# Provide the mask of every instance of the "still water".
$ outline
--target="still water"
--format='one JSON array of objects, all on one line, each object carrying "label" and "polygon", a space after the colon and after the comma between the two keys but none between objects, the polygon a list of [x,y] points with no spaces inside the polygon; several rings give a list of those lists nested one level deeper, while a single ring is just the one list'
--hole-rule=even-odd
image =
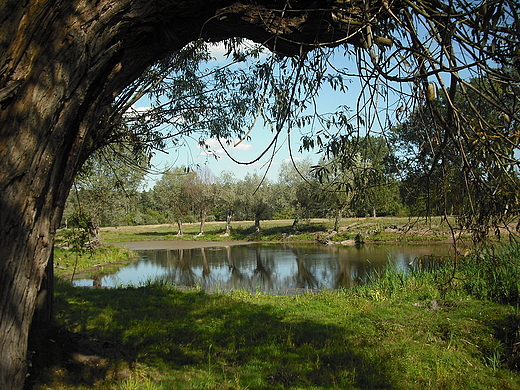
[{"label": "still water", "polygon": [[413,269],[424,269],[436,266],[438,260],[432,256],[449,256],[452,250],[446,245],[423,246],[415,245],[363,245],[359,247],[338,245],[326,246],[311,244],[251,244],[247,245],[219,246],[191,249],[158,249],[138,250],[139,260],[111,275],[100,276],[93,279],[81,279],[74,282],[75,286],[92,286],[117,287],[130,285],[137,286],[156,280],[167,281],[178,286],[197,287],[209,292],[226,291],[237,289],[253,292],[263,292],[277,294],[289,294],[309,290],[346,288],[373,280],[385,266],[391,265],[405,273]]}]

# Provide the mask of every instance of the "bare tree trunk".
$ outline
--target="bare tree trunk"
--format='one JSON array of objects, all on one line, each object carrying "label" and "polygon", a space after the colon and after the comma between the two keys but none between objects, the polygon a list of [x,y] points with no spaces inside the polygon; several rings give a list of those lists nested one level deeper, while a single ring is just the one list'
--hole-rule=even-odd
[{"label": "bare tree trunk", "polygon": [[293,221],[291,229],[292,231],[296,231],[299,223],[300,219],[298,215],[296,215]]},{"label": "bare tree trunk", "polygon": [[87,225],[89,236],[91,240],[88,244],[91,248],[96,248],[100,246],[101,246],[101,242],[100,231],[99,226],[92,221],[89,221]]},{"label": "bare tree trunk", "polygon": [[[360,45],[360,34],[352,34],[344,18],[333,15],[336,9],[299,12],[293,8],[290,14],[283,12],[286,0],[260,0],[252,4],[243,4],[230,0],[187,0],[165,1],[127,0],[99,0],[92,2],[81,0],[56,1],[3,0],[0,4],[0,196],[0,389],[22,389],[26,373],[26,351],[28,331],[34,313],[37,294],[51,253],[55,234],[61,218],[64,204],[75,175],[87,157],[103,143],[110,131],[109,123],[104,122],[113,99],[149,65],[198,38],[218,40],[233,36],[247,37],[272,47],[285,54],[297,54],[312,47],[317,41],[332,42],[351,35],[350,42]],[[349,10],[351,19],[359,8]],[[306,7],[314,3],[305,1],[299,6]],[[274,34],[288,38],[274,40]],[[328,28],[320,30],[322,22]],[[310,42],[310,47],[299,42]]]},{"label": "bare tree trunk", "polygon": [[340,227],[341,221],[343,215],[342,208],[338,208],[336,211],[333,230],[337,232],[338,232]]},{"label": "bare tree trunk", "polygon": [[231,222],[233,214],[231,211],[228,211],[226,217],[226,231],[225,235],[228,236],[230,236],[231,230]]},{"label": "bare tree trunk", "polygon": [[177,220],[178,230],[177,236],[183,236],[184,234],[183,232],[182,219],[178,218],[180,219]]},{"label": "bare tree trunk", "polygon": [[201,218],[200,225],[199,234],[197,235],[202,236],[204,235],[204,229],[206,220],[207,212],[206,210],[202,210],[200,214]]}]

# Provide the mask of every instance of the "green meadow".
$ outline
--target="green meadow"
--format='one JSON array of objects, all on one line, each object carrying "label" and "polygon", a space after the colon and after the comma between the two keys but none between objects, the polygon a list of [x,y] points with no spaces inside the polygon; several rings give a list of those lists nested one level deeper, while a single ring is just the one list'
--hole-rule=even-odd
[{"label": "green meadow", "polygon": [[288,296],[277,296],[236,291],[231,293],[207,294],[197,289],[181,290],[165,283],[150,283],[140,286],[117,289],[73,288],[67,281],[58,281],[56,288],[56,324],[51,330],[33,329],[30,347],[33,362],[26,388],[44,389],[289,389],[520,389],[520,317],[518,311],[520,295],[520,250],[515,243],[498,246],[456,259],[435,270],[413,273],[406,276],[389,267],[370,283],[347,290]]},{"label": "green meadow", "polygon": [[325,235],[333,241],[339,241],[353,239],[358,235],[368,242],[447,242],[451,241],[451,231],[449,223],[455,225],[454,218],[435,217],[425,218],[391,217],[381,217],[379,218],[343,218],[339,232],[332,233],[333,221],[326,219],[313,219],[301,221],[295,231],[292,227],[293,220],[271,220],[261,221],[260,235],[255,233],[252,221],[233,221],[230,236],[223,236],[225,229],[225,222],[206,222],[204,230],[204,236],[197,236],[200,227],[198,223],[183,223],[184,236],[177,236],[177,225],[156,225],[112,227],[101,228],[102,240],[109,243],[129,241],[152,240],[201,240],[222,241],[237,240],[272,241],[314,241],[318,238]]}]

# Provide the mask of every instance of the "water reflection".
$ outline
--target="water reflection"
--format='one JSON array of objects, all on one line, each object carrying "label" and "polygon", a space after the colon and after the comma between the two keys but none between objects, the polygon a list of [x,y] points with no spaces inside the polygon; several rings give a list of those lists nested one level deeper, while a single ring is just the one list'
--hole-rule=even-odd
[{"label": "water reflection", "polygon": [[197,287],[209,292],[239,289],[255,292],[267,292],[277,294],[286,294],[310,290],[348,288],[374,279],[377,275],[389,262],[406,274],[413,269],[425,269],[437,266],[438,256],[450,256],[450,248],[446,246],[415,246],[365,245],[360,247],[344,246],[324,246],[309,244],[255,244],[249,245],[191,249],[155,250],[138,251],[140,258],[138,262],[121,270],[115,274],[88,280],[84,279],[75,281],[75,285],[114,287],[129,285],[139,285],[152,280],[163,280],[179,286]]}]

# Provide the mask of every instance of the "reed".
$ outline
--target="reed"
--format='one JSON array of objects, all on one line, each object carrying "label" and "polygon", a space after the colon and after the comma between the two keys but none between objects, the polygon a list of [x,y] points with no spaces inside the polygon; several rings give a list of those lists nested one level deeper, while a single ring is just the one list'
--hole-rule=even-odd
[{"label": "reed", "polygon": [[460,273],[458,276],[465,289],[473,296],[479,299],[487,299],[506,304],[509,304],[518,307],[520,303],[520,244],[514,240],[506,244],[498,244],[482,249],[471,256],[466,257],[462,259],[459,267]]}]

